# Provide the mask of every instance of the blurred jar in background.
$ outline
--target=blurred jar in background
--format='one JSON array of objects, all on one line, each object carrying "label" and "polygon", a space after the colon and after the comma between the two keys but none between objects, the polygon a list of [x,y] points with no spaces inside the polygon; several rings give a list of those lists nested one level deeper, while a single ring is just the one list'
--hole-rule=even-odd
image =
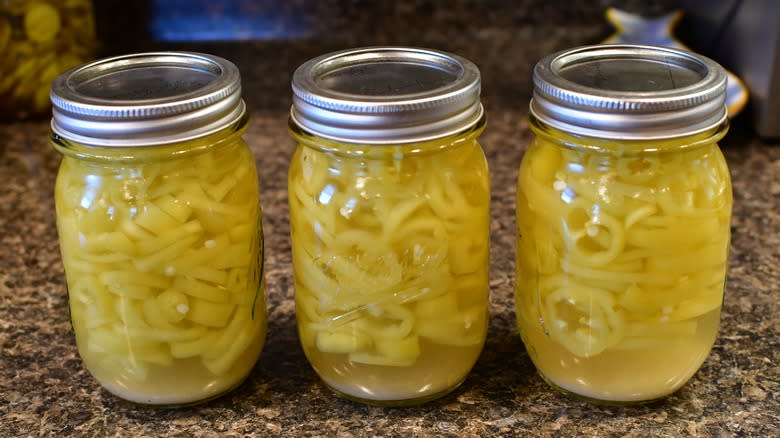
[{"label": "blurred jar in background", "polygon": [[50,111],[49,91],[51,82],[61,73],[70,68],[88,61],[93,55],[96,43],[93,10],[91,0],[0,0],[0,119],[15,119],[46,114]]}]

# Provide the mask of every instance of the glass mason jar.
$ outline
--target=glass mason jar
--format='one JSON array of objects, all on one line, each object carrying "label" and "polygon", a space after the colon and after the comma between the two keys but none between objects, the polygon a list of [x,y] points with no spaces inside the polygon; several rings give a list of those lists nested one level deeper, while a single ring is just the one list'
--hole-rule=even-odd
[{"label": "glass mason jar", "polygon": [[459,56],[431,50],[387,47],[348,50],[320,56],[298,67],[293,79],[294,100],[289,127],[298,144],[289,169],[289,199],[298,333],[306,356],[325,384],[341,397],[369,404],[391,406],[418,404],[445,395],[463,382],[482,350],[488,325],[489,179],[487,162],[477,139],[486,124],[479,98],[480,82],[477,66]]},{"label": "glass mason jar", "polygon": [[88,0],[2,0],[0,4],[0,119],[14,119],[33,115],[42,116],[50,111],[49,92],[51,83],[59,74],[92,58],[96,43],[92,2]]},{"label": "glass mason jar", "polygon": [[239,70],[233,64],[219,57],[192,53],[165,52],[129,55],[97,61],[66,72],[52,86],[53,105],[52,136],[54,147],[63,154],[55,188],[58,233],[68,289],[71,320],[81,358],[92,375],[110,392],[132,402],[154,405],[182,405],[213,398],[239,385],[253,368],[264,344],[267,318],[263,276],[263,245],[257,176],[252,153],[242,138],[248,121],[241,95]]},{"label": "glass mason jar", "polygon": [[716,142],[726,133],[725,73],[713,60],[667,48],[632,46],[591,46],[556,53],[541,60],[534,69],[534,94],[530,107],[530,126],[536,136],[521,162],[517,190],[517,242],[516,311],[518,327],[530,357],[543,378],[558,390],[595,401],[618,404],[644,402],[668,396],[686,383],[705,361],[717,335],[723,296],[729,246],[732,199],[729,171]]}]

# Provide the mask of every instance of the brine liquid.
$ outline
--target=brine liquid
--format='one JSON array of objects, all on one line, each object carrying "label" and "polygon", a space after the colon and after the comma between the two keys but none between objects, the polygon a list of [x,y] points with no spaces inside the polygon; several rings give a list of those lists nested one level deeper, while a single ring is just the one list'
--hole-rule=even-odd
[{"label": "brine liquid", "polygon": [[203,402],[225,393],[238,386],[251,371],[263,347],[263,337],[255,337],[252,343],[247,349],[225,373],[216,375],[207,369],[199,358],[177,359],[168,365],[152,365],[147,369],[153,379],[138,379],[117,371],[118,365],[102,354],[87,354],[82,356],[85,366],[106,390],[123,399],[140,404],[159,405],[186,405],[194,401]]},{"label": "brine liquid", "polygon": [[718,329],[720,308],[687,321],[696,325],[695,335],[685,338],[668,339],[662,343],[631,347],[608,349],[595,356],[586,358],[576,356],[550,339],[544,332],[541,325],[531,326],[523,335],[530,357],[545,379],[561,389],[590,399],[619,402],[648,401],[664,397],[679,389],[694,375],[706,358],[715,340]]},{"label": "brine liquid", "polygon": [[463,347],[441,345],[422,340],[420,347],[421,353],[414,365],[407,367],[393,367],[363,364],[350,361],[346,354],[323,353],[315,349],[308,349],[307,356],[324,382],[333,389],[348,396],[371,401],[387,401],[414,400],[441,395],[455,389],[464,379],[481,353],[482,344]]}]

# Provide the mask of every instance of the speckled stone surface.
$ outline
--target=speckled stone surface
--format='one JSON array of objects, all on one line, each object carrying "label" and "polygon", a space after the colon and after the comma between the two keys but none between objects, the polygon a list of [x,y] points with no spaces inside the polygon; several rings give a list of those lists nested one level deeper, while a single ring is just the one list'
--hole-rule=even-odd
[{"label": "speckled stone surface", "polygon": [[[255,155],[262,185],[270,328],[263,354],[247,381],[229,395],[199,406],[168,410],[135,407],[104,391],[81,365],[68,320],[67,299],[55,228],[52,192],[59,156],[48,144],[46,120],[0,124],[0,437],[33,436],[233,437],[266,436],[297,437],[396,437],[419,436],[507,437],[516,436],[568,437],[572,436],[757,437],[776,436],[780,427],[780,173],[780,147],[757,139],[745,128],[736,127],[722,145],[732,172],[735,197],[731,261],[720,335],[704,366],[684,388],[664,401],[640,407],[617,408],[596,406],[559,395],[538,378],[515,330],[512,292],[514,277],[514,189],[517,166],[531,136],[526,120],[530,68],[541,55],[571,45],[595,42],[606,30],[600,26],[580,26],[574,23],[567,30],[518,25],[516,34],[489,34],[481,44],[474,36],[448,39],[431,33],[422,43],[464,54],[482,67],[488,127],[481,141],[488,155],[492,178],[491,319],[487,343],[479,360],[464,384],[449,396],[419,407],[395,409],[369,407],[338,399],[321,384],[300,350],[295,327],[286,186],[287,163],[294,146],[286,131],[286,113],[290,103],[288,83],[293,67],[311,56],[350,45],[347,40],[321,41],[316,45],[302,43],[245,45],[238,48],[198,47],[234,59],[242,70],[252,121],[246,137]],[[374,37],[359,43],[407,43],[405,38]]]}]

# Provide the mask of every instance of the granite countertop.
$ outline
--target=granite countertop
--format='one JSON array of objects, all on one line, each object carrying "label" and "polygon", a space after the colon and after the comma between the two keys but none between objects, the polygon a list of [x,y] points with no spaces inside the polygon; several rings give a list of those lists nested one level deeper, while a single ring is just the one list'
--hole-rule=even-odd
[{"label": "granite countertop", "polygon": [[[169,410],[138,407],[118,399],[102,389],[81,365],[69,323],[66,292],[54,221],[53,186],[60,157],[47,142],[48,122],[43,120],[0,124],[0,385],[0,437],[15,436],[280,436],[284,437],[443,436],[489,437],[510,436],[694,436],[699,437],[774,436],[780,428],[780,201],[780,147],[755,138],[743,124],[738,124],[721,144],[732,173],[735,199],[728,284],[719,338],[705,364],[687,385],[664,401],[637,407],[601,407],[572,399],[553,391],[537,376],[515,329],[513,305],[514,259],[514,200],[516,169],[531,136],[526,122],[530,65],[545,52],[592,39],[600,31],[570,32],[550,42],[527,46],[523,56],[513,60],[502,40],[485,52],[460,40],[430,45],[462,53],[482,67],[488,127],[481,140],[488,156],[492,178],[491,316],[487,344],[464,385],[445,398],[417,407],[392,409],[365,406],[336,398],[322,385],[300,350],[295,326],[286,185],[287,164],[294,146],[285,129],[289,102],[288,79],[293,67],[309,57],[340,47],[338,43],[319,45],[228,50],[205,48],[236,60],[244,76],[244,93],[253,116],[246,138],[253,150],[262,183],[261,200],[264,211],[269,329],[263,354],[247,381],[230,394],[202,405]],[[532,42],[538,36],[532,32],[522,36]]]}]

